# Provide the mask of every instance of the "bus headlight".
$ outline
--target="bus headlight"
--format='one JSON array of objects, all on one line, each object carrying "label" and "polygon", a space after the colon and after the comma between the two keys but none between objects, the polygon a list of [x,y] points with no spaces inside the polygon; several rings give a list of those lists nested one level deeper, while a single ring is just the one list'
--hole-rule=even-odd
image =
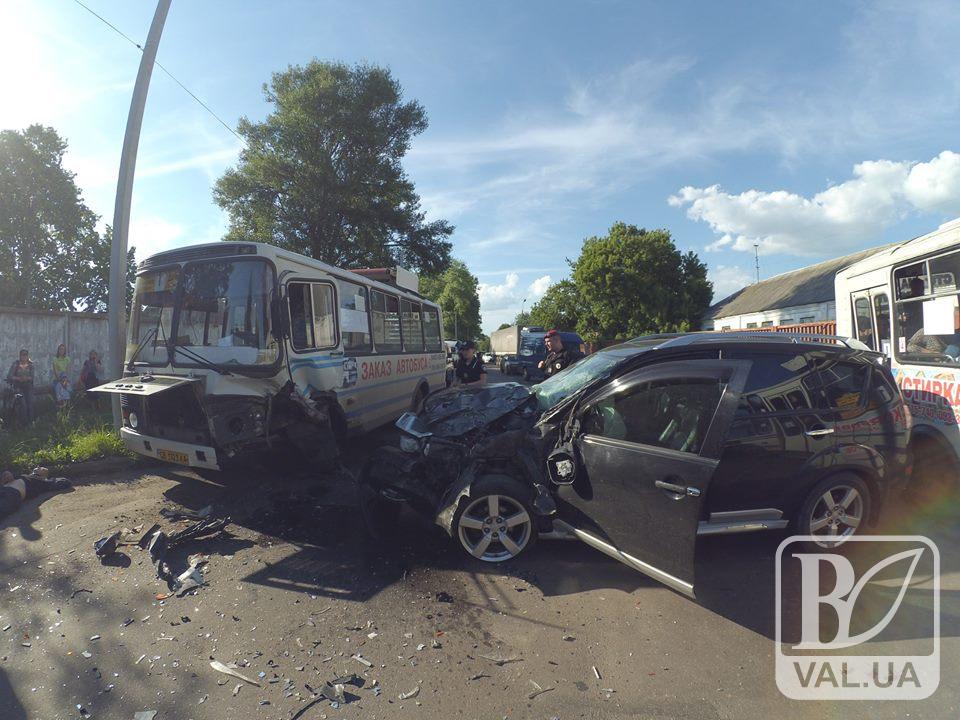
[{"label": "bus headlight", "polygon": [[137,429],[139,422],[136,412],[130,412],[128,416],[128,420],[129,424],[132,429]]}]

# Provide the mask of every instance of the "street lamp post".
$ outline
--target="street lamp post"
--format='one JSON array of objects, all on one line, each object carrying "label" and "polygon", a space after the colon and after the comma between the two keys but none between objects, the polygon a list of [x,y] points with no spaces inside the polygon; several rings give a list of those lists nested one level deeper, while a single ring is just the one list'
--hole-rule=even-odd
[{"label": "street lamp post", "polygon": [[[158,47],[171,0],[159,0],[155,12],[144,47],[131,101],[120,162],[114,213],[109,284],[107,371],[111,378],[121,377],[125,349],[126,281],[129,222],[132,192],[140,133],[147,94]],[[115,427],[119,428],[121,424],[119,395],[112,394],[113,419]]]}]

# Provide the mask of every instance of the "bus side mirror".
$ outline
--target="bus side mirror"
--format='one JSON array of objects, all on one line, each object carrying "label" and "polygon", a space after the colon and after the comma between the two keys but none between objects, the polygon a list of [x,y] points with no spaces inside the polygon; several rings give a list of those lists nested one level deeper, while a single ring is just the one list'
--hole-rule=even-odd
[{"label": "bus side mirror", "polygon": [[290,330],[289,321],[288,300],[287,296],[280,296],[279,292],[275,291],[271,299],[271,333],[277,341],[282,343],[285,338],[289,337]]}]

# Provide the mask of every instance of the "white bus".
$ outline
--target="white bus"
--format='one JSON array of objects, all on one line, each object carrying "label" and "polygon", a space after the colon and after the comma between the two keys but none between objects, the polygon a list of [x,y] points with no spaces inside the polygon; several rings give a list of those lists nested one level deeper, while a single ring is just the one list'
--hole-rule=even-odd
[{"label": "white bus", "polygon": [[136,453],[201,469],[218,470],[251,450],[297,448],[318,463],[347,435],[377,427],[420,405],[428,393],[445,387],[446,352],[442,341],[440,308],[417,294],[418,278],[402,268],[348,271],[265,244],[221,241],[159,253],[140,263],[130,317],[125,377],[97,389],[121,395],[123,443]]},{"label": "white bus", "polygon": [[857,338],[872,348],[887,355],[912,415],[915,472],[923,478],[929,472],[942,476],[947,468],[956,476],[960,454],[960,264],[960,218],[940,226],[935,232],[887,248],[838,272],[835,281],[838,335]]}]

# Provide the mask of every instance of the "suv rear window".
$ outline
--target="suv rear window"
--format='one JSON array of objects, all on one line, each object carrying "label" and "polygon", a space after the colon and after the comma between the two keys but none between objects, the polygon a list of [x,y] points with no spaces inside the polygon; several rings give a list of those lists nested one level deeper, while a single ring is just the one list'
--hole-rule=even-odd
[{"label": "suv rear window", "polygon": [[724,353],[729,359],[746,359],[752,362],[751,369],[746,382],[738,409],[738,415],[754,415],[794,411],[812,407],[813,372],[805,355],[798,353],[752,353],[731,350]]},{"label": "suv rear window", "polygon": [[831,364],[817,373],[819,387],[816,396],[817,400],[815,407],[822,410],[839,410],[846,416],[857,413],[863,405],[871,368],[863,363],[842,361]]}]

